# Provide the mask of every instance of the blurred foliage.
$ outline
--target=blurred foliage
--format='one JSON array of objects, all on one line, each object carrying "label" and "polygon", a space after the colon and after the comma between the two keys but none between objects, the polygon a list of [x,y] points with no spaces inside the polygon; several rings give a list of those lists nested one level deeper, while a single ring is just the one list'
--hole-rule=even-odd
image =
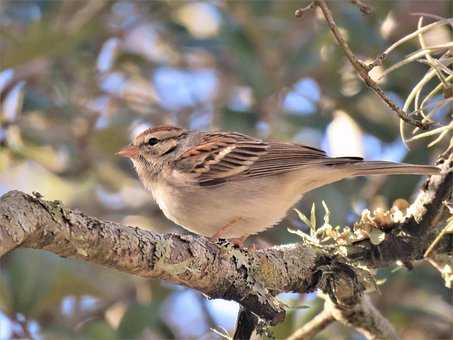
[{"label": "blurred foliage", "polygon": [[[427,151],[428,140],[417,140],[408,152],[399,138],[397,117],[362,84],[333,40],[330,32],[318,13],[311,13],[298,20],[292,13],[305,2],[287,1],[136,2],[118,1],[28,1],[0,1],[0,193],[15,189],[39,192],[49,199],[57,199],[88,214],[162,232],[174,231],[185,232],[165,219],[140,185],[127,161],[119,159],[113,155],[134,134],[148,125],[170,123],[198,129],[217,128],[242,131],[262,137],[290,140],[325,148],[333,155],[342,154],[427,164],[445,145],[444,141]],[[32,336],[53,339],[117,339],[217,338],[210,328],[233,330],[237,305],[207,301],[195,293],[181,294],[181,288],[122,274],[112,270],[54,256],[40,251],[18,250],[0,259],[0,338]],[[446,337],[453,313],[447,292],[437,272],[426,266],[415,273],[382,271],[386,280],[376,298],[379,307],[406,339],[440,339]],[[422,12],[444,16],[453,11],[448,1],[381,1],[373,3],[374,14],[366,16],[348,2],[331,2],[335,17],[356,54],[363,59],[375,57],[393,42],[417,28],[418,18],[409,13]],[[409,198],[421,180],[415,176],[360,178],[341,182],[308,194],[297,208],[308,213],[312,202],[327,201],[334,225],[343,224],[356,220],[364,208],[389,207],[397,197]],[[380,84],[401,107],[412,88],[427,70],[427,65],[411,63],[385,77]],[[285,322],[274,328],[276,338],[284,338],[321,309],[320,300],[296,295],[289,298],[296,305],[310,305],[310,309],[291,309]],[[305,228],[292,211],[282,225],[260,235],[252,241],[264,245],[294,242],[298,237],[287,232],[286,227]],[[319,335],[319,339],[348,339],[357,335],[345,327],[335,324]],[[433,34],[423,35],[427,45],[451,41],[451,26],[443,25]],[[389,56],[388,64],[396,63],[418,48],[415,40],[402,45]],[[451,106],[446,105],[444,116],[451,120]]]}]

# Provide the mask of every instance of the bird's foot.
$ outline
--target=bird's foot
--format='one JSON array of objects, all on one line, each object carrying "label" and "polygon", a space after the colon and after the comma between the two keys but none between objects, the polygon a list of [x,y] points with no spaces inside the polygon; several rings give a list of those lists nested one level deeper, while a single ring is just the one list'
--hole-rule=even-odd
[{"label": "bird's foot", "polygon": [[235,218],[225,225],[223,226],[214,233],[209,239],[211,242],[215,242],[219,239],[224,235],[226,230],[230,228],[235,224],[241,220],[240,216],[239,218],[238,216],[237,218]]},{"label": "bird's foot", "polygon": [[247,235],[245,236],[243,236],[239,238],[233,238],[229,239],[229,241],[240,248],[242,248],[244,244],[246,239],[247,239]]}]

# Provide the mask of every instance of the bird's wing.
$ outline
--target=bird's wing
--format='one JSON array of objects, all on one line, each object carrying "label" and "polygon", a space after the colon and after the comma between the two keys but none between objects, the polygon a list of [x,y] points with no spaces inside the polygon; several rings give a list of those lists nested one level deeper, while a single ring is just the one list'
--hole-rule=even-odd
[{"label": "bird's wing", "polygon": [[225,182],[227,178],[233,178],[245,171],[263,155],[267,153],[269,145],[261,140],[237,133],[206,133],[201,139],[197,146],[195,146],[186,151],[175,160],[175,168],[179,171],[191,176],[193,180],[204,186],[215,185]]},{"label": "bird's wing", "polygon": [[298,144],[275,142],[267,142],[237,133],[209,133],[204,136],[198,145],[191,148],[178,157],[175,161],[175,169],[188,175],[201,186],[209,186],[221,184],[227,181],[237,181],[255,177],[264,177],[296,170],[306,166],[318,164],[330,165],[360,160],[357,158],[328,158],[324,151],[314,148]]}]

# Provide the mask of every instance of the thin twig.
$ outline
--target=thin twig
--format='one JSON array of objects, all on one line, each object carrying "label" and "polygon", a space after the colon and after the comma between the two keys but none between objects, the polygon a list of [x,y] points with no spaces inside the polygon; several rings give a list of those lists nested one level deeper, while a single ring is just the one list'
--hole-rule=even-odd
[{"label": "thin twig", "polygon": [[315,3],[313,2],[310,3],[310,4],[303,8],[300,8],[295,11],[294,15],[297,17],[302,17],[304,14],[305,13],[311,10],[316,7]]},{"label": "thin twig", "polygon": [[335,320],[330,310],[325,309],[317,315],[311,320],[305,324],[286,339],[289,340],[301,340],[310,339],[319,333],[331,324]]},{"label": "thin twig", "polygon": [[368,15],[372,13],[373,11],[373,9],[362,0],[350,0],[351,3],[359,8],[359,9],[363,14]]},{"label": "thin twig", "polygon": [[[375,66],[377,65],[377,61],[368,65],[360,61],[354,54],[345,40],[336,24],[331,12],[325,0],[316,0],[312,3],[320,8],[325,18],[327,23],[337,42],[344,51],[351,64],[368,87],[374,91],[402,120],[412,125],[426,130],[426,126],[420,121],[411,117],[394,103],[391,99],[386,96],[384,92],[369,75],[369,71]],[[379,60],[385,57],[383,55],[380,59]]]},{"label": "thin twig", "polygon": [[437,236],[435,239],[428,248],[424,254],[424,257],[428,257],[429,255],[435,247],[440,241],[447,233],[453,233],[453,217],[448,223]]}]

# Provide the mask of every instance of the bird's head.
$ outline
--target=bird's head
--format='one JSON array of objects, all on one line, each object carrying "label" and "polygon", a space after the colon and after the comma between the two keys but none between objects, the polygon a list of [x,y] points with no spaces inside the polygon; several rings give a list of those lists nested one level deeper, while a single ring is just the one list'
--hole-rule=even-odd
[{"label": "bird's head", "polygon": [[150,128],[142,132],[135,137],[133,139],[132,143],[126,146],[119,151],[117,155],[130,158],[140,176],[144,174],[144,172],[152,172],[158,169],[165,161],[176,150],[182,139],[186,134],[186,130],[177,127],[169,126],[159,126],[161,127]]}]

